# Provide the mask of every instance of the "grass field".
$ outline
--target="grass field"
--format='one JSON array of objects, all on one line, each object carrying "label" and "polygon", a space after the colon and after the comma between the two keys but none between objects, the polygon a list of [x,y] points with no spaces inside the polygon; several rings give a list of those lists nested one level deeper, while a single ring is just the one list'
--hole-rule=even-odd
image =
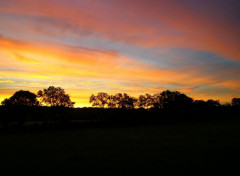
[{"label": "grass field", "polygon": [[102,127],[94,127],[74,129],[55,130],[30,132],[17,132],[0,134],[0,176],[13,175],[37,176],[39,175],[56,176],[91,175],[137,175],[141,174],[150,175],[173,175],[186,174],[197,175],[210,173],[213,174],[239,172],[240,142],[240,120],[221,122],[181,124],[163,124],[130,126]]}]

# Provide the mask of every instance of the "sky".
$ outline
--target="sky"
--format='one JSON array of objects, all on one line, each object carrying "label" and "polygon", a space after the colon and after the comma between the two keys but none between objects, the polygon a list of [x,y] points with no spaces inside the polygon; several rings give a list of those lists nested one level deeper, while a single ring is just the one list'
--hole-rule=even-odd
[{"label": "sky", "polygon": [[210,99],[218,100],[222,103],[231,102],[232,97],[240,97],[240,0],[234,0],[112,0],[0,0],[0,101],[11,96],[15,92],[19,90],[28,90],[35,93],[39,90],[52,86],[61,87],[70,95],[72,100],[76,102],[76,107],[90,106],[88,97],[99,92],[106,92],[110,94],[124,92],[136,97],[144,93],[155,94],[167,89],[181,92],[197,100],[201,99],[205,100]]}]

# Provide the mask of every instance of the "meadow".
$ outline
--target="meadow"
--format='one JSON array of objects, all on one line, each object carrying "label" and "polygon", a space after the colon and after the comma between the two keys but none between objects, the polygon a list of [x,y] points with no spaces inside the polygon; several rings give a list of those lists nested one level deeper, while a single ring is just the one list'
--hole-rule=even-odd
[{"label": "meadow", "polygon": [[239,172],[240,140],[240,120],[236,119],[204,122],[162,123],[154,123],[134,125],[126,125],[92,126],[84,127],[35,130],[0,131],[0,175],[15,175],[36,176],[40,175],[59,176],[92,175],[158,175],[189,174],[193,175],[226,173],[230,174],[235,172]]}]

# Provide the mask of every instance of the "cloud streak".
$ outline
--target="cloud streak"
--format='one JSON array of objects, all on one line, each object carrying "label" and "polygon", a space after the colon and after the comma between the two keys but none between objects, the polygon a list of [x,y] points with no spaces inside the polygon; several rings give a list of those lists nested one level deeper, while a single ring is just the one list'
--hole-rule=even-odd
[{"label": "cloud streak", "polygon": [[[78,31],[89,31],[84,34],[95,33],[111,39],[141,45],[148,47],[156,46],[160,47],[165,46],[186,47],[214,52],[230,59],[240,60],[239,42],[240,34],[239,35],[240,26],[236,16],[240,16],[236,11],[239,6],[239,2],[235,1],[215,1],[207,2],[197,1],[194,6],[191,1],[178,2],[180,1],[158,1],[154,0],[148,1],[138,1],[134,0],[130,2],[125,0],[111,2],[107,1],[83,1],[68,3],[65,1],[43,1],[30,1],[26,0],[20,1],[16,0],[5,4],[5,6],[0,8],[2,12],[21,15],[33,18],[32,22],[34,27],[30,29],[36,32],[54,36],[54,32],[61,34],[67,33],[69,31],[75,33]],[[49,28],[44,28],[37,22],[47,25]]]}]

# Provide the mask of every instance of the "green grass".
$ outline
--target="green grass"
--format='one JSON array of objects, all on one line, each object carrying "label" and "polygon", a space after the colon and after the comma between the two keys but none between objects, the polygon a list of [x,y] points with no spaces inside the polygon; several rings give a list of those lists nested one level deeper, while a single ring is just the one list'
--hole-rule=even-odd
[{"label": "green grass", "polygon": [[59,176],[86,175],[136,175],[141,174],[156,175],[189,174],[196,175],[204,173],[218,173],[238,171],[240,152],[240,122],[236,120],[227,122],[218,122],[195,124],[162,124],[121,127],[100,127],[73,129],[58,130],[54,131],[25,132],[0,134],[0,175],[15,175],[36,176],[40,175]]}]

